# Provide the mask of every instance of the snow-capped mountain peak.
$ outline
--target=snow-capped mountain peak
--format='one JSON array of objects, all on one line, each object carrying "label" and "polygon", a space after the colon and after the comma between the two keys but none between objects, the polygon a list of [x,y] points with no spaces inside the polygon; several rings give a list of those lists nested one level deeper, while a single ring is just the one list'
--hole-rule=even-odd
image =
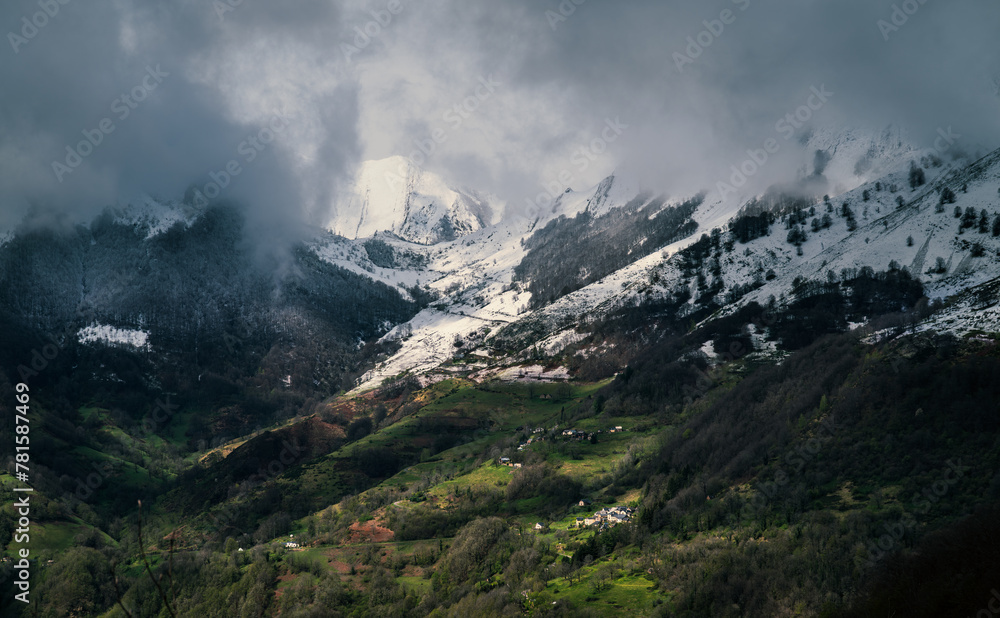
[{"label": "snow-capped mountain peak", "polygon": [[395,156],[386,159],[365,162],[360,167],[348,198],[339,203],[326,227],[336,234],[351,239],[371,237],[380,232],[390,232],[406,240],[421,244],[433,244],[467,235],[496,222],[501,211],[496,199],[471,192],[452,188],[438,175],[421,169],[404,157]]},{"label": "snow-capped mountain peak", "polygon": [[[833,273],[906,268],[931,298],[942,298],[993,279],[1000,250],[992,226],[1000,227],[997,204],[1000,150],[970,166],[964,158],[916,148],[892,128],[880,132],[852,131],[817,133],[806,143],[804,153],[825,153],[806,162],[812,196],[801,192],[801,215],[814,220],[798,246],[786,237],[787,212],[776,211],[772,232],[737,244],[728,227],[746,201],[736,196],[710,201],[697,197],[683,202],[655,196],[617,172],[587,190],[567,190],[535,213],[531,221],[509,219],[457,241],[430,248],[428,268],[441,276],[430,284],[441,299],[386,336],[400,342],[400,351],[361,379],[360,390],[377,386],[383,379],[408,371],[431,371],[455,355],[454,341],[482,341],[484,328],[509,341],[530,330],[547,351],[550,343],[579,337],[575,325],[597,320],[622,307],[634,307],[654,299],[668,299],[685,289],[693,290],[684,311],[712,296],[731,310],[753,300],[762,304],[789,295],[796,279],[825,281]],[[701,271],[706,282],[699,283],[686,271],[684,251],[713,229],[731,244],[715,258],[718,272]],[[626,242],[629,254],[618,269],[594,279],[592,269],[617,249],[594,240],[607,236],[607,243]],[[671,208],[693,205],[689,221],[675,220],[675,233],[656,236],[653,231],[670,219]],[[911,163],[923,169],[920,182],[911,180]],[[552,295],[552,300],[536,301],[535,292]],[[577,236],[588,254],[574,247]],[[787,185],[795,190],[798,179],[791,177]],[[551,286],[532,285],[535,277]],[[943,188],[953,192],[947,205]],[[625,225],[635,233],[621,235]],[[709,280],[719,288],[709,293]]]}]

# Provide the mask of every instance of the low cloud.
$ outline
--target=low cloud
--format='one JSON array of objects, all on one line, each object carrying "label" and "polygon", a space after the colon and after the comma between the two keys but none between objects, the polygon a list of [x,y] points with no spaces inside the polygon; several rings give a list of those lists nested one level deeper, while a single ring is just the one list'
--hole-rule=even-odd
[{"label": "low cloud", "polygon": [[[0,8],[0,25],[8,34],[0,69],[6,87],[0,97],[1,226],[15,225],[32,206],[84,220],[104,207],[145,193],[176,200],[191,186],[203,187],[233,159],[246,164],[225,190],[225,197],[242,202],[262,230],[291,230],[325,221],[356,166],[364,159],[410,154],[437,135],[422,164],[454,184],[498,194],[516,206],[539,195],[597,139],[610,118],[630,126],[571,180],[579,190],[618,168],[654,187],[677,196],[708,189],[775,133],[779,120],[803,104],[814,86],[837,93],[807,127],[900,127],[919,146],[930,146],[941,128],[953,127],[969,150],[997,147],[1000,56],[994,26],[1000,18],[1000,6],[985,0],[888,2],[812,0],[791,5],[773,0],[738,0],[612,3],[595,0],[515,0],[505,2],[305,1],[290,5],[179,0],[152,4],[130,0],[99,3],[18,0]],[[239,146],[266,127],[276,114],[289,119],[288,127],[251,164]],[[795,153],[794,139],[755,181],[764,184],[793,171],[810,152]],[[68,173],[55,170],[74,150],[82,161]],[[484,97],[483,81],[496,85]],[[107,118],[114,131],[101,130]]]}]

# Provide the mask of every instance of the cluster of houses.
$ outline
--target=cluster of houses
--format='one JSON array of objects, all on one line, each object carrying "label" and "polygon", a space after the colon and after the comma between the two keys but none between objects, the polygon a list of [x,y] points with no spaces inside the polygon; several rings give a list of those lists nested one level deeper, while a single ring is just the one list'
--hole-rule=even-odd
[{"label": "cluster of houses", "polygon": [[[595,434],[599,434],[603,432],[599,430],[592,432],[587,432],[575,429],[567,429],[562,431],[561,436],[577,440],[591,440]],[[624,431],[621,426],[616,426],[608,430],[608,433],[616,433]]]},{"label": "cluster of houses", "polygon": [[[592,516],[584,517],[577,517],[576,524],[578,528],[586,527],[597,526],[603,529],[631,521],[633,511],[630,507],[624,506],[615,506],[605,508],[595,512]],[[580,506],[586,506],[590,504],[588,500],[582,500],[577,504]]]},{"label": "cluster of houses", "polygon": [[[579,440],[591,439],[593,435],[602,433],[602,430],[598,430],[594,432],[587,432],[575,429],[566,429],[561,432],[561,436]],[[608,433],[619,433],[625,430],[620,426],[616,426],[607,430]]]},{"label": "cluster of houses", "polygon": [[544,433],[545,429],[542,427],[528,428],[521,426],[516,428],[515,432],[530,431],[533,435],[527,439],[527,441],[518,445],[517,451],[522,452],[533,443],[544,441],[544,436],[538,435]]},{"label": "cluster of houses", "polygon": [[[518,445],[517,451],[522,452],[532,444],[537,442],[541,442],[545,440],[544,436],[537,434],[543,434],[546,430],[542,427],[537,427],[533,428],[518,426],[514,432],[529,431],[533,434],[525,442]],[[595,435],[602,433],[602,430],[597,430],[593,432],[588,432],[576,429],[564,429],[559,435],[565,438],[579,441],[592,440]],[[500,465],[516,467],[521,467],[521,464],[512,464],[509,457],[501,457],[499,461]],[[616,426],[607,430],[607,433],[619,433],[625,431],[622,426]],[[558,431],[558,425],[556,425],[552,431]]]},{"label": "cluster of houses", "polygon": [[533,443],[545,441],[543,436],[533,436],[528,438],[528,439],[525,443],[521,443],[518,447],[517,451],[522,451]]},{"label": "cluster of houses", "polygon": [[[603,430],[598,430],[591,432],[575,429],[565,429],[561,431],[561,436],[581,439],[588,438],[596,433],[598,434],[603,432]],[[546,430],[542,427],[537,427],[533,428],[520,426],[515,429],[515,433],[523,431],[527,431],[535,435],[544,433]],[[615,426],[607,430],[608,433],[619,433],[625,431],[622,426]],[[539,441],[545,439],[540,436],[536,438],[529,438],[528,443],[534,440]],[[559,427],[557,425],[553,427],[552,431],[558,431]]]},{"label": "cluster of houses", "polygon": [[524,431],[528,431],[533,434],[537,434],[544,433],[545,429],[542,427],[537,427],[533,428],[529,427],[519,426],[513,431],[516,433]]}]

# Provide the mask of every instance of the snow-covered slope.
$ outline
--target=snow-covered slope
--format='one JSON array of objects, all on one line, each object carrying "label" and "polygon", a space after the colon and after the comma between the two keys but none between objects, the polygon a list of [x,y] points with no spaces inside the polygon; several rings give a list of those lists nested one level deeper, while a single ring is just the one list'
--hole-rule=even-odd
[{"label": "snow-covered slope", "polygon": [[116,222],[131,226],[137,230],[145,232],[147,240],[165,232],[178,223],[188,226],[202,214],[203,210],[174,201],[162,201],[149,196],[144,196],[126,205],[112,210]]},{"label": "snow-covered slope", "polygon": [[[960,331],[963,325],[990,326],[996,309],[990,298],[1000,271],[1000,236],[993,236],[993,221],[1000,213],[1000,151],[971,164],[946,152],[927,152],[913,148],[897,130],[816,132],[801,139],[802,167],[767,195],[790,195],[806,203],[805,239],[799,248],[789,242],[785,221],[776,221],[768,236],[714,250],[696,277],[678,255],[714,228],[728,242],[728,226],[743,206],[761,194],[722,193],[707,186],[705,200],[654,195],[619,171],[589,189],[566,191],[543,207],[504,216],[504,206],[492,197],[450,187],[438,176],[418,169],[399,157],[363,164],[352,193],[307,247],[320,260],[395,288],[404,299],[422,301],[424,309],[406,323],[380,322],[377,332],[399,344],[398,351],[362,378],[358,389],[376,388],[384,379],[406,373],[446,374],[457,366],[469,367],[505,362],[489,356],[490,342],[502,340],[506,351],[523,344],[552,355],[581,338],[575,327],[602,319],[618,310],[657,301],[681,307],[675,317],[695,316],[698,303],[713,295],[726,312],[751,301],[789,298],[796,279],[823,280],[857,268],[908,268],[932,298],[964,298],[935,317],[934,327]],[[116,221],[134,227],[141,237],[152,239],[176,225],[191,226],[202,211],[181,203],[146,198],[110,212]],[[136,344],[137,338],[104,328],[87,332],[87,341]],[[924,166],[927,184],[911,189],[907,172],[913,160]],[[954,210],[975,212],[976,225],[963,227]],[[939,205],[944,187],[955,193],[955,204]],[[831,224],[813,228],[810,223],[829,215]],[[842,212],[846,202],[855,216],[850,225]],[[990,230],[979,231],[983,210]]]},{"label": "snow-covered slope", "polygon": [[[941,168],[928,170],[928,183],[915,189],[909,189],[905,173],[897,172],[837,197],[833,202],[837,207],[847,202],[856,213],[859,226],[854,232],[848,232],[844,219],[836,217],[833,227],[814,234],[802,245],[804,255],[797,258],[793,247],[785,241],[786,231],[780,227],[752,252],[759,255],[765,246],[780,257],[776,266],[777,278],[749,296],[748,300],[759,300],[787,292],[795,278],[825,279],[830,271],[839,274],[846,268],[855,270],[868,265],[877,271],[887,269],[893,261],[921,280],[931,298],[943,298],[1000,276],[1000,238],[992,236],[992,223],[1000,211],[1000,150],[967,167],[960,169]],[[963,213],[970,209],[976,213],[977,226],[962,230],[960,219],[954,216],[956,207]],[[735,283],[751,274],[744,268],[730,268],[728,273]],[[955,204],[941,204],[940,194],[946,187],[955,193]],[[978,232],[978,220],[985,210],[989,224],[987,233]],[[936,273],[938,258],[943,262],[943,270]],[[893,183],[899,188],[895,194],[887,189]],[[974,256],[976,246],[982,247],[980,255]],[[901,196],[905,204],[900,208],[898,200]],[[869,202],[864,201],[865,190],[869,195]],[[882,191],[875,189],[881,183]]]},{"label": "snow-covered slope", "polygon": [[349,198],[337,206],[333,216],[325,226],[331,231],[348,239],[367,238],[381,232],[390,232],[413,243],[432,244],[463,236],[497,222],[503,210],[495,198],[450,188],[439,176],[418,168],[402,157],[392,157],[383,160],[366,162],[361,166]]},{"label": "snow-covered slope", "polygon": [[[362,378],[359,390],[366,390],[379,385],[383,379],[403,373],[428,371],[452,359],[458,351],[453,343],[457,340],[481,341],[487,334],[537,314],[529,309],[532,295],[513,284],[515,269],[528,254],[524,242],[551,220],[564,216],[571,218],[582,212],[598,217],[620,208],[636,199],[640,193],[638,187],[615,176],[609,176],[599,184],[584,191],[568,191],[555,200],[551,207],[532,213],[534,217],[512,217],[462,238],[428,247],[421,247],[396,239],[379,237],[399,251],[416,251],[428,256],[426,270],[435,277],[429,286],[441,298],[406,324],[398,326],[386,335],[385,339],[397,340],[402,346],[398,353]],[[578,312],[578,304],[599,303],[622,293],[621,281],[617,279],[589,286],[572,295],[572,299],[558,301],[560,316]],[[320,251],[321,258],[330,259]],[[648,196],[639,201],[649,202]]]},{"label": "snow-covered slope", "polygon": [[[795,174],[776,189],[790,193],[815,197],[840,195],[892,173],[907,170],[910,161],[918,160],[930,153],[914,146],[900,129],[892,127],[879,130],[845,129],[841,130],[821,129],[806,135],[801,150],[802,156]],[[723,226],[748,202],[760,196],[749,189],[749,184],[744,188],[729,185],[734,191],[721,191],[718,186],[709,188],[705,206],[696,214],[696,220],[706,229]],[[951,159],[948,151],[930,152],[944,159]]]},{"label": "snow-covered slope", "polygon": [[[893,267],[905,268],[921,280],[931,298],[945,298],[977,286],[982,290],[1000,275],[1000,238],[992,235],[993,219],[1000,214],[1000,151],[974,163],[943,153],[913,148],[897,130],[816,132],[804,144],[813,157],[785,186],[814,204],[808,220],[830,214],[833,224],[813,230],[806,220],[807,237],[800,249],[788,242],[786,226],[779,219],[768,235],[733,247],[719,257],[720,276],[708,276],[708,285],[721,284],[720,298],[734,294],[740,299],[726,311],[748,302],[789,297],[795,279],[826,280],[828,276],[868,266],[878,272]],[[530,238],[554,219],[587,213],[596,219],[630,205],[652,203],[639,187],[617,174],[584,191],[566,191],[551,204],[528,214],[472,229],[463,237],[426,246],[399,233],[406,218],[391,218],[396,236],[378,236],[397,251],[421,255],[423,261],[407,275],[397,269],[363,268],[375,278],[398,285],[424,284],[439,298],[407,324],[397,326],[384,337],[401,343],[400,351],[362,378],[359,391],[380,385],[383,379],[408,372],[432,372],[449,362],[509,328],[528,329],[549,354],[578,339],[576,325],[600,318],[618,309],[669,297],[684,285],[697,292],[693,281],[683,275],[677,254],[715,227],[725,234],[730,221],[754,195],[709,196],[693,214],[699,231],[664,247],[644,247],[628,266],[533,310],[531,294],[515,278],[515,268],[526,258]],[[913,189],[909,186],[908,170],[913,160],[924,165],[928,183]],[[975,210],[977,227],[963,229],[953,211]],[[944,186],[955,192],[956,204],[938,205]],[[985,209],[991,226],[987,234],[979,231],[978,220]],[[840,213],[846,202],[856,218],[851,227]],[[368,175],[385,172],[384,167],[372,166]],[[829,207],[822,199],[824,193],[831,197]],[[333,261],[333,254],[320,252],[324,258]],[[979,296],[970,304],[983,305]]]}]

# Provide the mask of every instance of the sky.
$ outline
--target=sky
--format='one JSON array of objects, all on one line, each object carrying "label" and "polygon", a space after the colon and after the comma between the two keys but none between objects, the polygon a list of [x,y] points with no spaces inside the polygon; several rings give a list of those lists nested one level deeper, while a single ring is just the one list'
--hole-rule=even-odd
[{"label": "sky", "polygon": [[[400,155],[460,186],[495,194],[516,208],[542,192],[568,187],[583,190],[614,170],[629,174],[651,188],[681,197],[710,187],[750,150],[777,134],[776,124],[819,92],[829,92],[803,128],[902,128],[917,146],[930,146],[939,129],[951,127],[970,151],[1000,148],[1000,5],[993,0],[715,0],[711,1],[483,0],[300,0],[278,3],[261,0],[9,0],[0,9],[0,171],[0,229],[28,222],[87,221],[107,206],[122,205],[144,194],[167,200],[228,199],[243,205],[260,231],[277,235],[330,219],[361,161]],[[766,184],[792,171],[776,164],[756,181]]]}]

